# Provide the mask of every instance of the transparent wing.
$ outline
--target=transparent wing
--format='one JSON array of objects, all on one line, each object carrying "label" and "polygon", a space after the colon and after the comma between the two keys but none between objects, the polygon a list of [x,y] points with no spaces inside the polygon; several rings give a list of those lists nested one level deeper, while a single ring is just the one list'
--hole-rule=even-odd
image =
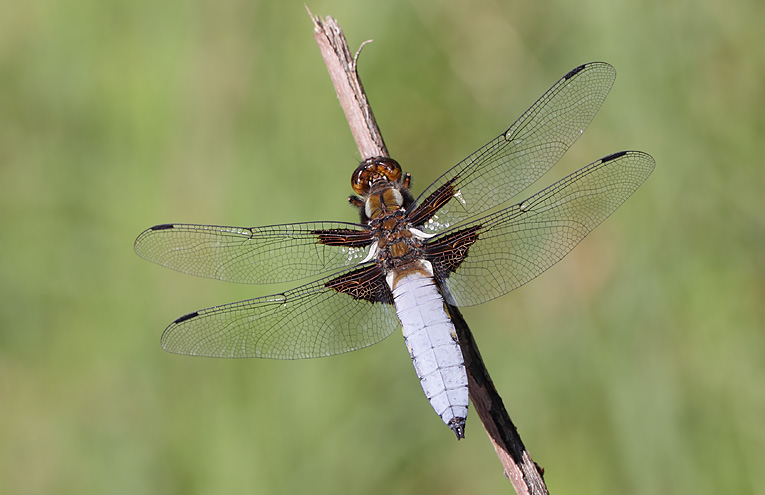
[{"label": "transparent wing", "polygon": [[377,343],[392,333],[399,325],[392,299],[388,302],[372,302],[340,292],[326,286],[338,277],[331,276],[286,292],[210,308],[182,316],[166,328],[161,339],[163,348],[171,353],[213,357],[239,358],[250,357],[282,359],[296,359],[328,356],[355,350]]},{"label": "transparent wing", "polygon": [[[456,306],[468,306],[482,303],[502,295],[524,284],[542,273],[569,253],[582,239],[621,205],[649,176],[655,165],[653,158],[644,152],[631,151],[614,154],[592,163],[524,201],[520,203],[470,223],[467,228],[477,228],[477,239],[470,247],[467,255],[453,274],[449,274],[444,283],[444,291],[447,298]],[[440,235],[430,242],[438,243]]]},{"label": "transparent wing", "polygon": [[423,227],[426,232],[435,233],[468,219],[508,200],[537,180],[554,165],[583,132],[601,106],[612,86],[616,75],[614,68],[606,63],[596,62],[580,66],[572,70],[554,85],[507,130],[445,173],[425,190],[417,199],[418,205],[444,185],[451,183],[454,189],[453,198],[436,213]]},{"label": "transparent wing", "polygon": [[[184,224],[168,224],[155,226],[141,233],[135,241],[135,250],[138,255],[148,260],[187,274],[239,283],[266,284],[299,280],[356,265],[366,257],[369,246],[359,246],[369,239],[369,232],[365,226],[341,222],[313,222],[249,228]],[[358,247],[331,245],[319,242],[318,232],[333,232]]]}]

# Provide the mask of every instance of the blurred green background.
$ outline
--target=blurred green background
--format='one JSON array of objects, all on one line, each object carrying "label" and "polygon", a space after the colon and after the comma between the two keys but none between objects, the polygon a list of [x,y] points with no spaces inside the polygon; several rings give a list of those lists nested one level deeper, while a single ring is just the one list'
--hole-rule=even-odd
[{"label": "blurred green background", "polygon": [[[477,417],[468,417],[467,440],[457,443],[424,398],[399,334],[371,348],[334,358],[292,362],[198,359],[165,354],[158,344],[161,331],[173,319],[195,309],[271,293],[285,287],[247,287],[191,277],[147,263],[133,254],[132,241],[146,227],[167,221],[249,226],[321,219],[355,221],[356,213],[345,203],[358,155],[319,54],[302,1],[42,1],[0,5],[0,488],[2,494],[167,493],[505,493],[511,490]],[[604,59],[620,73],[611,95],[590,128],[556,168],[526,193],[531,193],[600,156],[622,149],[641,149],[655,156],[658,169],[632,198],[561,263],[525,287],[491,303],[464,310],[507,407],[534,459],[544,467],[551,493],[688,494],[765,493],[765,222],[763,215],[765,104],[765,3],[754,1],[419,1],[309,1],[313,13],[338,17],[353,48],[368,39],[359,70],[391,153],[413,174],[415,192],[508,126],[558,78],[580,63]]]}]

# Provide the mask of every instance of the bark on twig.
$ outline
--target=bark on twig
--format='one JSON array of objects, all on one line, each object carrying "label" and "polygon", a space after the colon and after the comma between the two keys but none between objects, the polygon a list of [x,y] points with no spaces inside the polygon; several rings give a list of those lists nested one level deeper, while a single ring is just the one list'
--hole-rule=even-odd
[{"label": "bark on twig", "polygon": [[[449,314],[453,319],[467,368],[470,399],[485,428],[508,478],[519,495],[542,495],[548,493],[542,477],[543,471],[532,460],[505,409],[504,405],[493,384],[468,326],[458,309],[448,305]],[[314,36],[320,48],[334,86],[363,160],[374,157],[389,156],[356,70],[356,56],[352,56],[341,28],[333,18],[327,17],[323,20],[309,12],[314,25]]]},{"label": "bark on twig", "polygon": [[362,159],[388,156],[388,152],[366,97],[363,87],[356,71],[356,61],[361,49],[352,57],[341,28],[333,18],[327,17],[324,22],[317,16],[308,11],[314,23],[314,37],[320,49],[334,86]]},{"label": "bark on twig", "polygon": [[543,477],[543,469],[533,462],[520,437],[515,426],[510,418],[485,366],[472,333],[458,308],[447,304],[449,313],[455,326],[467,370],[470,399],[493,445],[498,457],[504,468],[504,474],[510,480],[518,494],[543,495],[548,493]]}]

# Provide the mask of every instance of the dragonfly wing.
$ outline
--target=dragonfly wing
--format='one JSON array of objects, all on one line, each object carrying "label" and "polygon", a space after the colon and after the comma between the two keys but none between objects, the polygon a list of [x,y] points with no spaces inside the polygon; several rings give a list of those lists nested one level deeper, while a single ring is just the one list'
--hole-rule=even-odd
[{"label": "dragonfly wing", "polygon": [[442,175],[418,197],[417,204],[429,204],[428,199],[443,193],[446,188],[448,201],[432,214],[421,215],[427,219],[421,228],[429,233],[437,233],[466,220],[508,200],[537,180],[555,164],[583,132],[597,113],[613,84],[616,74],[614,68],[607,63],[595,62],[577,67],[564,76],[541,97],[507,130]]},{"label": "dragonfly wing", "polygon": [[281,359],[296,359],[328,356],[355,350],[377,343],[392,333],[399,325],[392,298],[380,269],[375,264],[355,270],[348,270],[286,292],[200,310],[177,319],[164,330],[161,342],[164,349],[172,353],[214,357],[238,358],[251,357]]},{"label": "dragonfly wing", "polygon": [[453,231],[436,237],[425,247],[442,282],[445,297],[451,303],[458,306],[476,305],[498,297],[524,284],[542,273],[569,253],[583,238],[612,213],[642,184],[654,169],[655,163],[650,155],[636,150],[610,155],[583,168],[522,202],[474,221]]},{"label": "dragonfly wing", "polygon": [[[238,283],[266,284],[298,280],[331,272],[356,265],[367,256],[372,239],[368,228],[362,225],[339,222],[312,222],[249,228],[222,226],[182,224],[166,224],[153,227],[140,234],[135,242],[135,250],[139,256],[156,263],[188,274]],[[327,241],[330,236],[334,242]]]}]

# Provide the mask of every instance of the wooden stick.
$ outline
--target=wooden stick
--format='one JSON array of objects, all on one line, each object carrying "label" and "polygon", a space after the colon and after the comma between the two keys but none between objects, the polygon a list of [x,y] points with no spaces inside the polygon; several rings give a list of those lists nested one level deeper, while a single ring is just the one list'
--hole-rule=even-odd
[{"label": "wooden stick", "polygon": [[314,16],[308,11],[314,23],[314,37],[320,49],[342,107],[359,151],[363,159],[375,157],[388,157],[388,152],[366,96],[360,79],[356,71],[356,62],[363,44],[352,58],[347,42],[341,28],[333,18],[327,17],[324,23],[318,16]]},{"label": "wooden stick", "polygon": [[[533,462],[508,414],[483,362],[472,334],[457,307],[447,306],[457,332],[468,375],[470,399],[487,432],[505,472],[519,495],[543,495],[548,493],[542,475],[544,471]],[[326,64],[334,86],[363,160],[374,157],[389,156],[356,70],[357,55],[352,57],[342,30],[333,18],[327,17],[323,20],[309,12],[314,25],[314,35]]]},{"label": "wooden stick", "polygon": [[497,391],[485,366],[472,333],[457,307],[446,305],[456,329],[468,376],[469,395],[474,408],[479,416],[499,458],[504,468],[504,474],[511,482],[519,495],[544,495],[548,493],[543,477],[544,470],[532,460],[506,410],[503,402]]}]

